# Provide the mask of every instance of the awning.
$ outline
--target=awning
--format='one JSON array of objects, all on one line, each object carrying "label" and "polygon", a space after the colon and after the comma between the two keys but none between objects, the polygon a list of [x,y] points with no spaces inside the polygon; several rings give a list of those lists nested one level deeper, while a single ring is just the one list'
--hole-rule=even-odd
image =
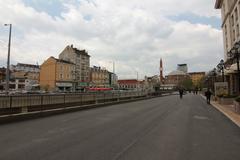
[{"label": "awning", "polygon": [[225,69],[225,73],[228,74],[232,74],[237,73],[237,63],[234,63],[236,64],[232,64],[228,69]]}]

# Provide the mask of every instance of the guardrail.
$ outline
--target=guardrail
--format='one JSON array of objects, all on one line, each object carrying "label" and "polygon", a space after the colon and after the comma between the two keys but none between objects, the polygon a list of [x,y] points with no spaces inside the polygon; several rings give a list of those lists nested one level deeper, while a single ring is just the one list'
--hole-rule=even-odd
[{"label": "guardrail", "polygon": [[130,91],[127,91],[123,92],[116,92],[112,93],[112,92],[89,93],[83,93],[61,94],[55,94],[49,95],[51,94],[31,95],[18,95],[4,96],[0,96],[0,115],[17,113],[26,112],[30,112],[43,110],[61,108],[73,106],[78,106],[90,104],[104,103],[124,100],[137,98],[140,97],[145,97],[149,95],[149,93],[145,92]]}]

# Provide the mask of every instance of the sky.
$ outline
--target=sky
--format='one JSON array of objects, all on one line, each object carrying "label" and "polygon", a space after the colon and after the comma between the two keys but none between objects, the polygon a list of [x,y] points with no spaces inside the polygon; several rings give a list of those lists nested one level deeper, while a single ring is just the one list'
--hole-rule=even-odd
[{"label": "sky", "polygon": [[13,26],[12,35],[11,58],[11,64],[15,64],[19,62],[24,63],[37,64],[41,65],[48,57],[52,56],[57,57],[66,46],[71,44],[80,49],[86,49],[90,55],[91,66],[101,66],[111,71],[113,70],[113,62],[115,62],[115,69],[120,79],[131,78],[137,78],[137,72],[140,78],[159,74],[159,62],[161,57],[163,59],[164,71],[165,75],[176,69],[177,64],[187,63],[190,72],[204,71],[208,71],[215,67],[223,57],[223,44],[221,26],[220,11],[214,9],[215,0],[183,0],[185,1],[174,0],[73,0],[0,0],[0,66],[5,66],[6,62],[9,28],[3,25],[10,22]]}]

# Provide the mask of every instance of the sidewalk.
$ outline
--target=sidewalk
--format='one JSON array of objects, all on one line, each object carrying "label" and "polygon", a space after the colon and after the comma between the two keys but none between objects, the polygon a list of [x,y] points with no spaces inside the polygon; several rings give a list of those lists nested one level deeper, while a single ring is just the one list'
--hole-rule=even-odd
[{"label": "sidewalk", "polygon": [[[221,112],[227,117],[234,123],[239,127],[240,127],[240,114],[235,113],[234,110],[234,106],[232,105],[222,105],[220,104],[216,101],[211,101],[211,105]],[[205,96],[201,95],[204,99],[206,99]]]}]

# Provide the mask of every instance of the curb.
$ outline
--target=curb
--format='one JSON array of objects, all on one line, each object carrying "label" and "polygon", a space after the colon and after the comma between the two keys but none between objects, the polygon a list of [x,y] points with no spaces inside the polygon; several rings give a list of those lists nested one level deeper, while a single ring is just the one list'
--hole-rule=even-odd
[{"label": "curb", "polygon": [[[231,111],[229,111],[225,109],[222,108],[220,104],[218,104],[214,101],[212,101],[211,106],[212,106],[222,113],[223,114],[235,124],[239,127],[240,127],[240,121],[237,120],[236,116],[238,116],[237,114]],[[200,96],[204,99],[207,99],[202,95]]]}]

